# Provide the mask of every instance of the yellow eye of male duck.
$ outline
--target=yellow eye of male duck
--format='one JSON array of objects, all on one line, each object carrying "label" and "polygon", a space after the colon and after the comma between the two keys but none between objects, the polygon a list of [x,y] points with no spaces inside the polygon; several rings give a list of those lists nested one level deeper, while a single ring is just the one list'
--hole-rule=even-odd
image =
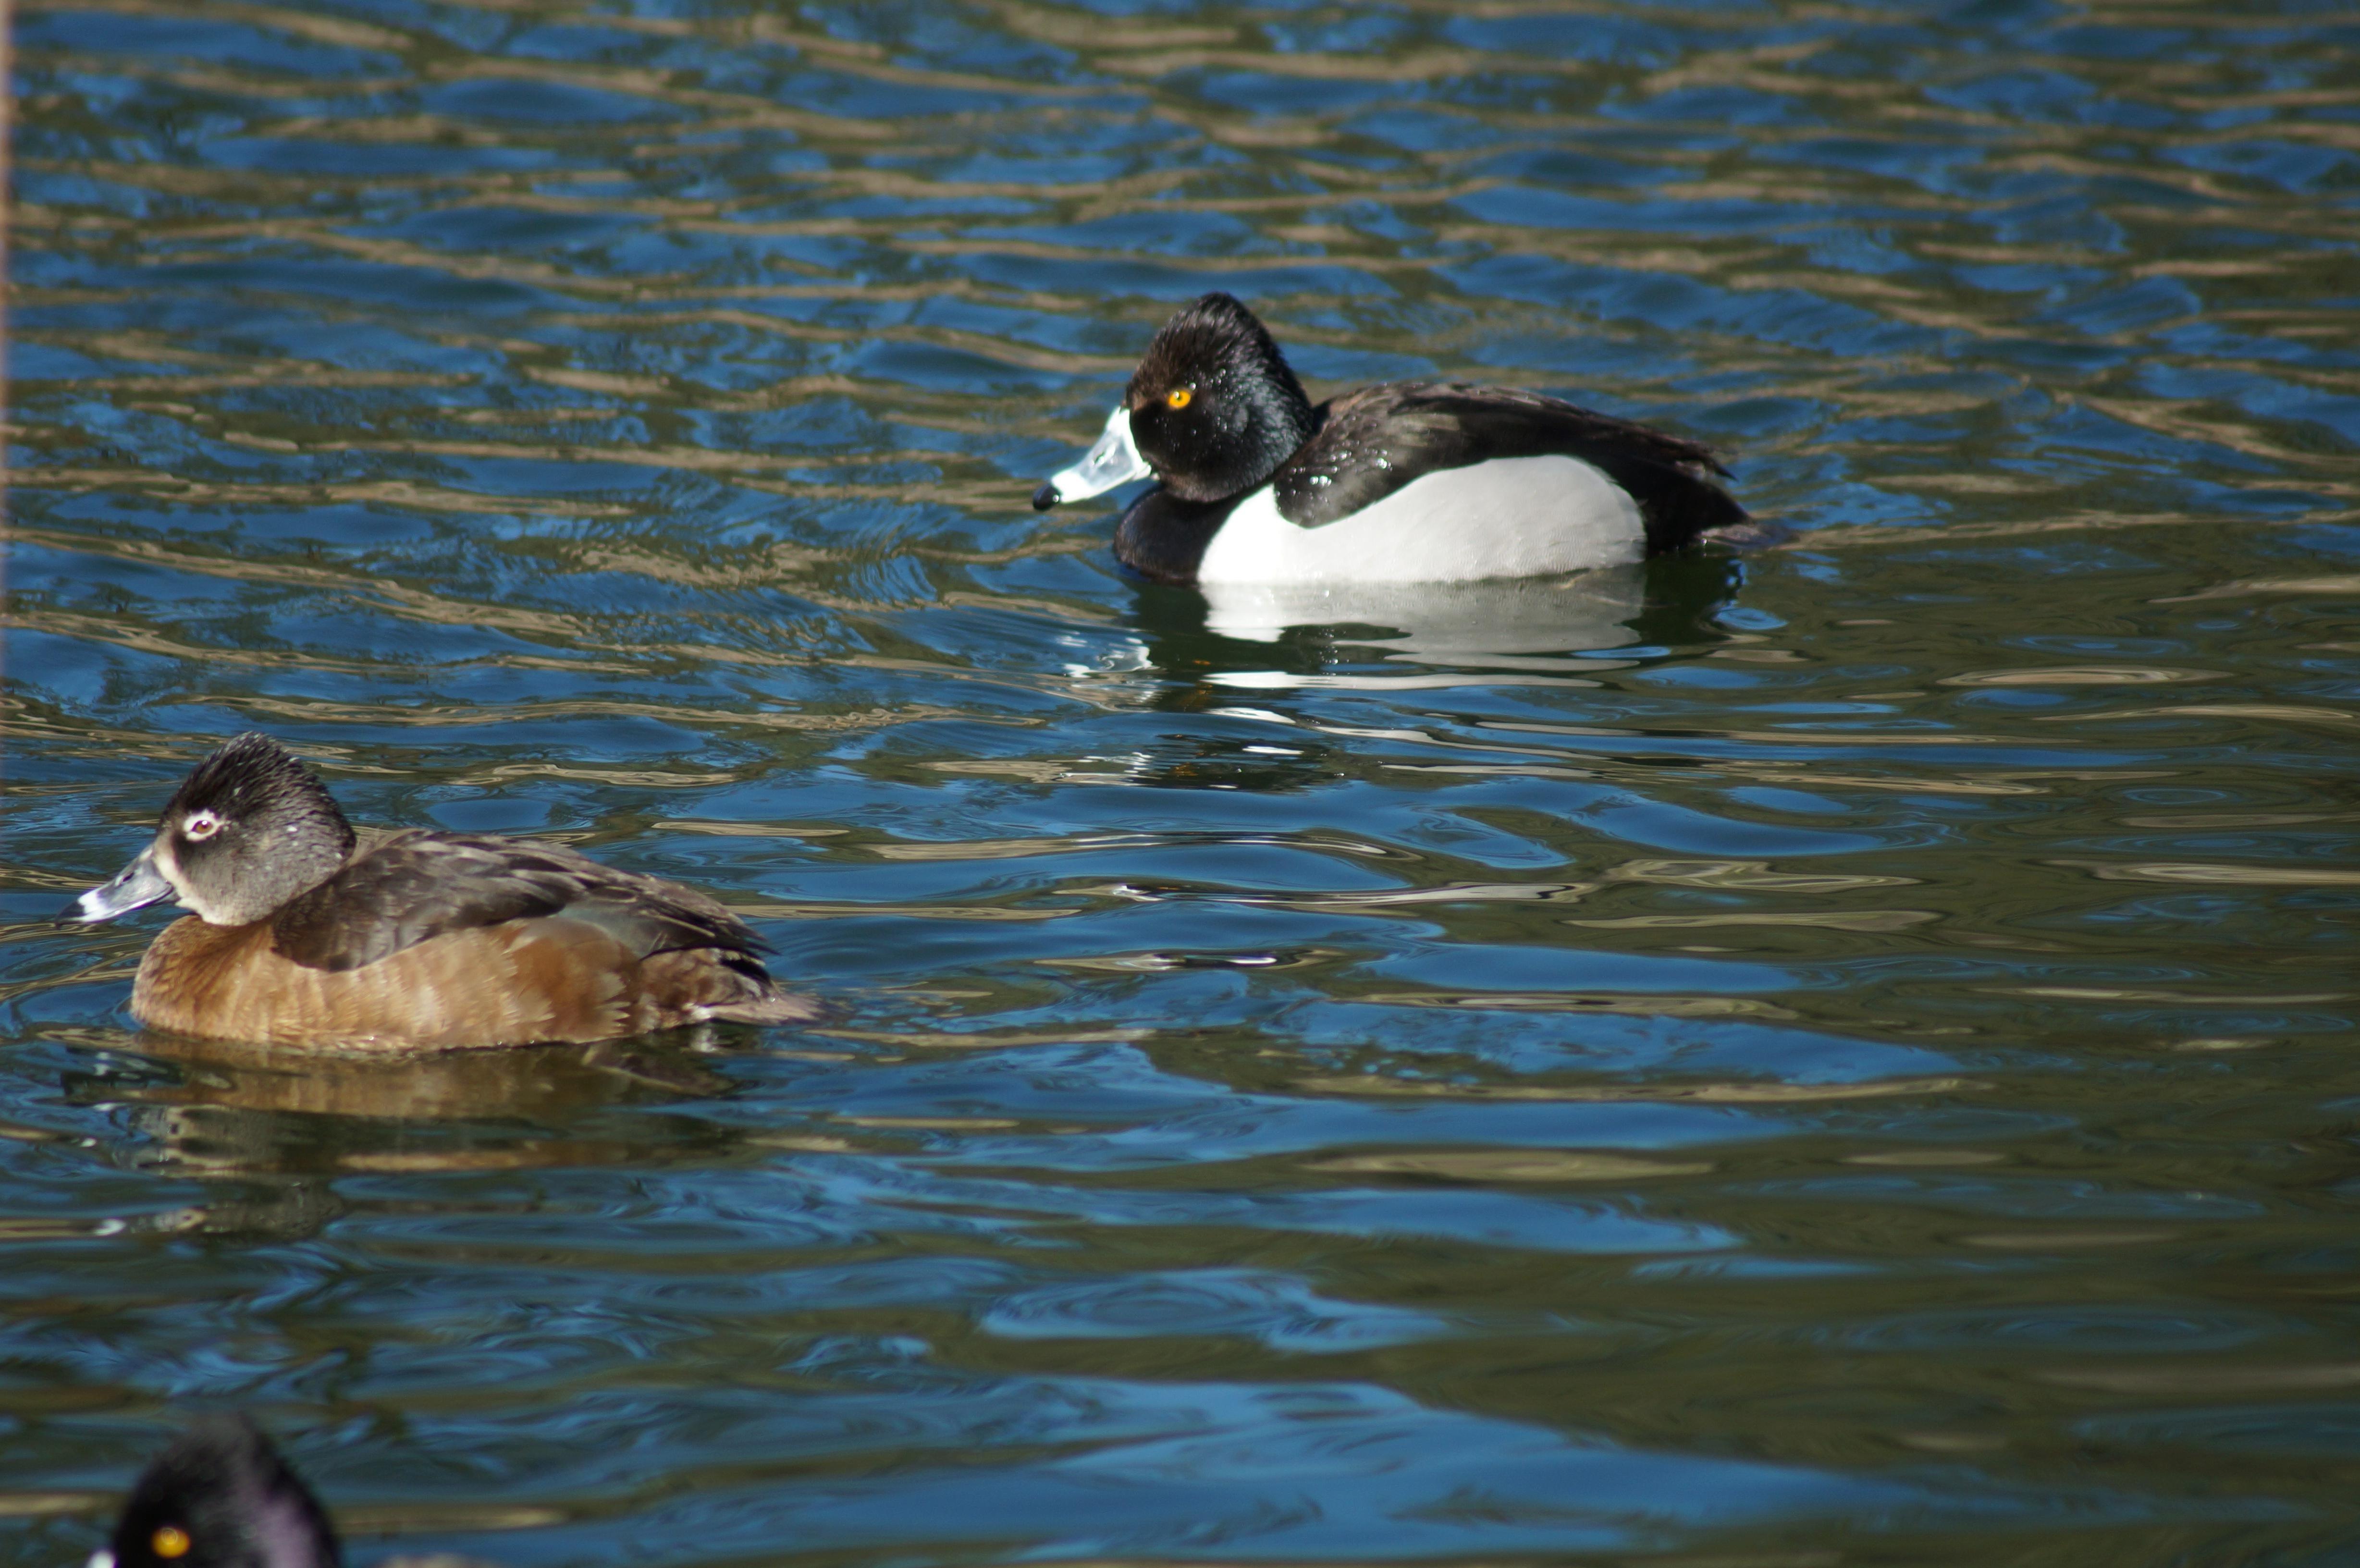
[{"label": "yellow eye of male duck", "polygon": [[159,1528],[152,1534],[150,1544],[156,1555],[165,1559],[177,1559],[191,1552],[192,1541],[188,1533],[178,1527],[168,1525]]},{"label": "yellow eye of male duck", "polygon": [[1169,408],[1175,410],[1186,408],[1193,399],[1193,389],[1185,387],[1178,387],[1167,392],[1164,400]]}]

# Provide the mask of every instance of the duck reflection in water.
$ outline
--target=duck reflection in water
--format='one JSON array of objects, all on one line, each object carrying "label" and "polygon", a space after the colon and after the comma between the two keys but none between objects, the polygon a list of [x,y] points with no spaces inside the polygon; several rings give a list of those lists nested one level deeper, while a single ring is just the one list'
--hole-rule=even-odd
[{"label": "duck reflection in water", "polygon": [[1487,580],[1452,583],[1218,584],[1204,587],[1207,631],[1235,639],[1276,643],[1295,628],[1327,627],[1331,639],[1381,650],[1387,660],[1444,665],[1469,659],[1498,669],[1501,659],[1616,648],[1632,640],[1627,626],[1644,608],[1644,573],[1635,566],[1604,568],[1559,577]]},{"label": "duck reflection in water", "polygon": [[1497,683],[1502,670],[1578,679],[1600,667],[1596,659],[1567,657],[1624,648],[1721,642],[1728,636],[1712,623],[1742,584],[1742,563],[1726,555],[1689,555],[1553,577],[1438,583],[1142,587],[1134,612],[1142,666],[1194,685],[1160,690],[1155,706],[1195,709],[1251,690]]},{"label": "duck reflection in water", "polygon": [[479,1171],[635,1164],[655,1158],[725,1159],[740,1135],[703,1116],[613,1116],[612,1111],[727,1095],[734,1087],[694,1041],[672,1039],[367,1057],[145,1032],[84,1042],[112,1051],[107,1073],[67,1074],[66,1093],[79,1103],[128,1103],[134,1128],[150,1141],[133,1157],[143,1167],[207,1183],[208,1192],[193,1205],[132,1222],[161,1229],[243,1236],[310,1235],[350,1211],[334,1178],[356,1172]]},{"label": "duck reflection in water", "polygon": [[[1690,554],[1555,577],[1440,583],[1329,584],[1317,587],[1141,585],[1134,602],[1129,635],[1098,646],[1096,664],[1068,666],[1067,672],[1095,703],[1175,713],[1223,713],[1270,723],[1280,716],[1253,708],[1257,693],[1340,689],[1371,691],[1510,685],[1590,685],[1619,661],[1575,656],[1622,649],[1658,657],[1665,648],[1718,645],[1731,635],[1714,622],[1743,583],[1743,561],[1724,554]],[[1339,754],[1314,730],[1287,721],[1282,745],[1269,734],[1176,733],[1137,753],[1076,759],[1074,776],[1103,779],[1113,763],[1125,781],[1171,788],[1280,792],[1332,783]]]}]

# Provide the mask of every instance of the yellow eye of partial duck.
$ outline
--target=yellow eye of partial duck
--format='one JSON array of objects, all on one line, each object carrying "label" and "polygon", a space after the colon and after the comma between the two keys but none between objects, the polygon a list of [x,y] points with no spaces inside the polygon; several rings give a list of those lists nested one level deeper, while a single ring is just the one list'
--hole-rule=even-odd
[{"label": "yellow eye of partial duck", "polygon": [[1166,395],[1164,400],[1169,408],[1175,410],[1186,408],[1193,399],[1193,390],[1185,387],[1170,390]]},{"label": "yellow eye of partial duck", "polygon": [[191,1549],[192,1541],[188,1533],[178,1527],[167,1525],[157,1530],[152,1536],[150,1544],[156,1555],[165,1559],[177,1559],[186,1554]]}]

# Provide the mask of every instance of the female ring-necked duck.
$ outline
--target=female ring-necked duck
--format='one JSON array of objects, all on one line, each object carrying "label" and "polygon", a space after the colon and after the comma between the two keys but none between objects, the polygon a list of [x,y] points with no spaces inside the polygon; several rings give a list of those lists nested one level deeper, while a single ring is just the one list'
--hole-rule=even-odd
[{"label": "female ring-necked duck", "polygon": [[146,1466],[135,1484],[108,1543],[87,1559],[86,1568],[340,1568],[341,1546],[319,1501],[256,1426],[243,1416],[202,1417]]},{"label": "female ring-necked duck", "polygon": [[614,869],[562,846],[473,834],[406,831],[365,847],[319,779],[294,755],[263,735],[237,735],[192,771],[164,809],[154,840],[114,880],[82,894],[60,920],[100,922],[169,898],[195,912],[166,928],[144,954],[130,1007],[141,1022],[181,1033],[295,1045],[451,1048],[606,1040],[711,1019],[762,1023],[809,1020],[819,1008],[776,987],[757,954],[763,945],[738,918],[703,893],[656,877]]},{"label": "female ring-necked duck", "polygon": [[1314,408],[1262,321],[1232,297],[1217,291],[1180,310],[1153,339],[1098,441],[1077,463],[1050,477],[1032,498],[1040,510],[1152,475],[1162,482],[1129,506],[1115,535],[1117,559],[1149,578],[1171,583],[1338,583],[1447,582],[1556,573],[1631,562],[1687,546],[1703,533],[1745,523],[1747,515],[1710,476],[1728,473],[1705,445],[1520,389],[1459,383],[1404,382],[1369,387]]}]

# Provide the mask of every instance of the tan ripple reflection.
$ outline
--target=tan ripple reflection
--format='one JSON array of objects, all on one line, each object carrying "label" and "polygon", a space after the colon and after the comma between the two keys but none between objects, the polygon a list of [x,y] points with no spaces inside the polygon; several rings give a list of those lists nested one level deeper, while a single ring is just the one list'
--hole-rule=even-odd
[{"label": "tan ripple reflection", "polygon": [[[355,21],[241,0],[204,0],[209,12],[333,47],[379,51],[400,51],[411,41],[405,34]],[[122,14],[176,17],[186,15],[187,6],[177,0],[75,0],[75,9]]]},{"label": "tan ripple reflection", "polygon": [[2124,665],[2090,665],[2082,666],[2029,667],[1960,673],[1938,679],[1936,684],[1972,687],[2018,687],[2147,684],[2203,681],[2223,678],[2223,672]]},{"label": "tan ripple reflection", "polygon": [[1611,879],[1680,886],[1810,894],[1843,892],[1870,887],[1914,885],[1918,878],[1871,874],[1782,872],[1772,870],[1766,861],[1633,859],[1613,867],[1606,873]]},{"label": "tan ripple reflection", "polygon": [[1710,1161],[1675,1162],[1608,1153],[1528,1149],[1480,1149],[1349,1156],[1311,1160],[1303,1168],[1324,1172],[1409,1175],[1480,1183],[1494,1181],[1536,1182],[1623,1181],[1707,1173],[1715,1168]]},{"label": "tan ripple reflection", "polygon": [[2360,870],[2277,865],[2223,863],[2107,863],[2061,858],[2047,864],[2084,870],[2100,880],[2250,886],[2319,887],[2360,886]]},{"label": "tan ripple reflection", "polygon": [[2272,1364],[2071,1368],[2050,1370],[2038,1374],[2048,1382],[2128,1394],[2210,1395],[2348,1388],[2360,1385],[2360,1362],[2324,1362],[2309,1364]]},{"label": "tan ripple reflection", "polygon": [[1791,1010],[1754,997],[1643,994],[1492,991],[1434,991],[1371,993],[1355,999],[1375,1004],[1519,1012],[1596,1013],[1690,1018],[1743,1017],[1789,1018],[1798,1016]]},{"label": "tan ripple reflection", "polygon": [[1889,909],[1882,910],[1798,912],[1742,912],[1688,915],[1651,915],[1602,919],[1568,919],[1562,922],[1569,926],[1618,929],[1698,929],[1720,927],[1791,927],[1861,932],[1884,932],[1902,930],[1941,919],[1939,912],[1926,910]]},{"label": "tan ripple reflection", "polygon": [[1297,1079],[1296,1089],[1308,1093],[1402,1097],[1600,1103],[1685,1101],[1737,1104],[1797,1104],[1961,1093],[1979,1087],[1972,1080],[1949,1076],[1821,1084],[1728,1082],[1696,1083],[1609,1083],[1577,1085],[1467,1084],[1404,1080],[1374,1075],[1329,1075]]},{"label": "tan ripple reflection", "polygon": [[2155,603],[2187,603],[2223,598],[2277,593],[2360,597],[2360,575],[2239,580],[2196,593],[2156,599]]},{"label": "tan ripple reflection", "polygon": [[120,1504],[120,1495],[114,1492],[56,1491],[0,1491],[0,1518],[35,1518],[109,1512]]},{"label": "tan ripple reflection", "polygon": [[2197,703],[2176,706],[2103,710],[2084,713],[2033,715],[2042,722],[2064,722],[2081,723],[2095,720],[2185,716],[2237,718],[2339,725],[2360,724],[2360,713],[2310,705],[2278,703]]}]

